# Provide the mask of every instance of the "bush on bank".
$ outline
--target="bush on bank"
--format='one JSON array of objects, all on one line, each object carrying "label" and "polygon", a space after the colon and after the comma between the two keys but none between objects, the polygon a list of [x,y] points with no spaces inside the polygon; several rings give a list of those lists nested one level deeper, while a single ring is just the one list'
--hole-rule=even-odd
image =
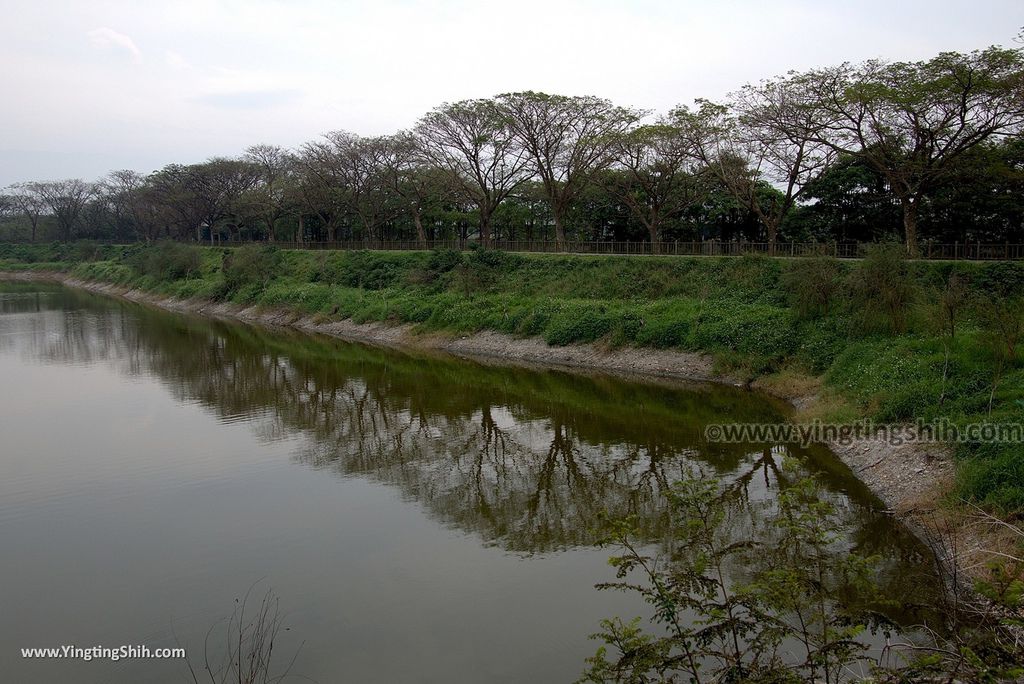
[{"label": "bush on bank", "polygon": [[[129,285],[179,297],[227,300],[242,304],[289,307],[326,318],[415,323],[422,329],[467,333],[487,329],[520,336],[537,336],[556,346],[583,342],[699,351],[715,354],[726,368],[751,376],[788,368],[823,377],[825,386],[845,400],[850,414],[882,421],[947,418],[959,423],[985,421],[1024,422],[1024,371],[1020,359],[1024,336],[1024,263],[907,262],[898,246],[878,245],[864,260],[625,256],[523,255],[479,249],[468,252],[328,252],[279,250],[270,245],[223,249],[170,243],[124,246],[55,243],[42,245],[0,245],[0,268],[58,268],[84,278]],[[1017,445],[959,445],[959,495],[1006,512],[1024,512],[1024,460]]]}]

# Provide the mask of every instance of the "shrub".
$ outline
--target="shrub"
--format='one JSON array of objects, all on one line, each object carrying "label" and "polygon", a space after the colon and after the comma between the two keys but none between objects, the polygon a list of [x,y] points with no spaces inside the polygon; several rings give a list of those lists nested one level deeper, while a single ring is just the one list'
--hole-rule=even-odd
[{"label": "shrub", "polygon": [[781,282],[786,291],[791,305],[801,318],[815,318],[829,314],[841,284],[841,269],[838,260],[830,257],[817,257],[793,262],[782,275]]},{"label": "shrub", "polygon": [[70,247],[68,251],[68,258],[73,261],[78,262],[87,262],[103,260],[103,249],[97,242],[90,240],[76,240]]},{"label": "shrub", "polygon": [[370,290],[378,290],[394,286],[399,283],[413,264],[408,254],[393,254],[360,250],[345,253],[340,257],[329,258],[325,261],[320,273],[320,280],[329,283]]},{"label": "shrub", "polygon": [[1017,262],[998,262],[993,264],[989,264],[972,279],[979,289],[987,293],[1003,297],[1008,297],[1016,295],[1024,295],[1024,265]]},{"label": "shrub", "polygon": [[430,254],[427,264],[427,271],[437,277],[454,269],[458,266],[463,263],[463,256],[460,251],[449,249],[435,249]]},{"label": "shrub", "polygon": [[169,282],[190,277],[199,271],[201,260],[200,250],[196,247],[178,242],[166,241],[151,244],[133,249],[123,258],[136,274],[142,276],[149,276],[158,281]]},{"label": "shrub", "polygon": [[903,333],[906,329],[908,311],[915,298],[915,287],[909,271],[906,252],[903,246],[895,243],[884,243],[870,246],[863,260],[851,271],[848,281],[854,314],[865,329],[898,334]]},{"label": "shrub", "polygon": [[231,250],[225,250],[221,267],[225,284],[225,294],[237,292],[245,288],[254,288],[259,291],[263,291],[277,273],[281,262],[281,254],[275,246],[250,244]]},{"label": "shrub", "polygon": [[752,354],[765,358],[780,358],[791,353],[796,346],[797,338],[791,317],[786,310],[770,306],[741,304],[722,301],[703,312],[699,321],[695,322],[690,338],[693,348],[710,351],[735,351]]},{"label": "shrub", "polygon": [[592,342],[608,334],[612,329],[614,322],[613,317],[608,314],[603,306],[587,305],[568,305],[554,317],[545,334],[545,340],[552,345],[564,345],[575,343]]},{"label": "shrub", "polygon": [[515,267],[521,264],[523,258],[519,255],[493,249],[486,248],[474,243],[471,247],[466,259],[467,264],[474,268],[490,268],[495,269],[505,267]]}]

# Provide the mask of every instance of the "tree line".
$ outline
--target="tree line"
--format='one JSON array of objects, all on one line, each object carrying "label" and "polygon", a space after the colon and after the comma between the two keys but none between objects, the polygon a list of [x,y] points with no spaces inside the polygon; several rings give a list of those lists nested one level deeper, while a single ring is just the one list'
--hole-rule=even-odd
[{"label": "tree line", "polygon": [[420,118],[410,130],[373,138],[336,130],[293,150],[267,144],[252,146],[239,158],[214,158],[200,164],[172,164],[148,175],[121,169],[93,183],[78,179],[13,184],[0,197],[0,239],[71,239],[236,241],[437,240],[597,240],[732,240],[867,241],[898,237],[913,253],[921,241],[1024,242],[1024,49],[995,46],[966,54],[950,52],[919,62],[871,61],[795,72],[740,88],[720,102],[703,100],[657,115],[592,96],[564,96],[528,91],[442,104]]}]

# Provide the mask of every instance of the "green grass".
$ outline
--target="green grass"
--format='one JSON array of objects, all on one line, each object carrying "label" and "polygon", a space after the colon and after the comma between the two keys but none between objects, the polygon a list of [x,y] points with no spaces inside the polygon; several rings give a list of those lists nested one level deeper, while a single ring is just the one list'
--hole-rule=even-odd
[{"label": "green grass", "polygon": [[[412,323],[420,330],[459,333],[494,330],[517,336],[539,337],[554,346],[585,342],[704,352],[716,355],[719,366],[752,377],[784,370],[823,377],[825,387],[846,401],[843,413],[885,422],[946,418],[956,423],[991,421],[1024,422],[1024,368],[1017,357],[1005,364],[988,410],[997,366],[991,331],[983,326],[985,302],[997,297],[1024,297],[1024,263],[914,262],[899,264],[895,277],[910,293],[897,322],[851,288],[862,262],[819,263],[816,271],[806,259],[522,255],[479,250],[464,255],[450,252],[330,252],[152,246],[101,247],[87,244],[0,245],[0,270],[57,268],[82,278],[137,287],[162,294],[286,308],[331,319]],[[959,445],[959,496],[1007,513],[1024,513],[1024,456],[1017,445]],[[953,341],[945,339],[935,321],[938,293],[953,273],[967,283],[970,295]],[[875,263],[875,278],[885,283],[892,257]],[[829,279],[834,290],[823,308],[814,297]]]}]

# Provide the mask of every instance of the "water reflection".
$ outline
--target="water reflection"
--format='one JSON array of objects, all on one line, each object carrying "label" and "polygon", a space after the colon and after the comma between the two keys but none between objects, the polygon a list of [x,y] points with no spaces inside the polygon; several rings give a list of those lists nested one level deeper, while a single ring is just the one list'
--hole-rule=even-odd
[{"label": "water reflection", "polygon": [[[632,383],[608,377],[510,368],[426,355],[413,356],[329,339],[174,315],[64,289],[4,286],[0,299],[0,351],[16,351],[32,362],[63,364],[111,364],[124,374],[158,378],[180,401],[199,402],[225,422],[246,420],[263,440],[299,439],[294,459],[311,467],[385,483],[419,504],[434,519],[514,553],[527,554],[594,544],[602,515],[635,516],[649,542],[667,537],[666,489],[694,468],[724,483],[726,505],[771,514],[780,485],[812,472],[821,482],[820,496],[831,500],[843,514],[851,548],[883,557],[881,580],[889,597],[914,596],[928,602],[935,586],[928,551],[878,509],[880,504],[830,455],[817,449],[791,452],[801,465],[796,473],[779,468],[786,450],[772,444],[707,444],[702,427],[711,421],[767,422],[780,419],[783,408],[767,400],[733,388],[664,386]],[[918,620],[921,616],[914,606],[887,609],[898,621]],[[729,531],[739,537],[752,534],[750,527]]]}]

